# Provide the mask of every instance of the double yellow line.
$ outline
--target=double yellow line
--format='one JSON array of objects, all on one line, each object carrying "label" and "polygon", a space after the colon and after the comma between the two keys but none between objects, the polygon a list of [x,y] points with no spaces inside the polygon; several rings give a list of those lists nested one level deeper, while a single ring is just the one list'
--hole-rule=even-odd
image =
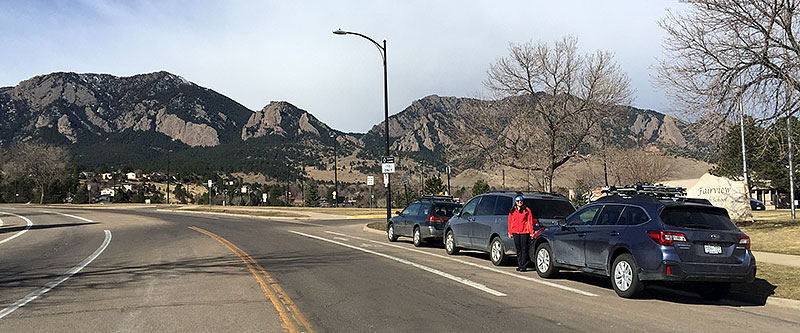
[{"label": "double yellow line", "polygon": [[280,286],[262,266],[247,253],[231,242],[209,231],[196,227],[192,226],[188,228],[201,233],[202,233],[216,240],[236,255],[245,265],[259,284],[266,297],[268,298],[278,312],[281,320],[281,324],[284,330],[294,333],[297,332],[314,332],[310,323],[294,303]]}]

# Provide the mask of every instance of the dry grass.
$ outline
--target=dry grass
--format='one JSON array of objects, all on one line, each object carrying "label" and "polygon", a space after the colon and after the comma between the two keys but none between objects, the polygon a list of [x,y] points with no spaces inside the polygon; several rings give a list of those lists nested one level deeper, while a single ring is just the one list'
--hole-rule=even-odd
[{"label": "dry grass", "polygon": [[779,297],[800,300],[800,268],[796,267],[763,263],[759,261],[756,279],[753,283],[743,284],[735,284],[732,288],[733,291],[763,297]]},{"label": "dry grass", "polygon": [[785,254],[800,255],[800,219],[794,220],[791,219],[790,211],[786,210],[772,210],[768,211],[759,211],[753,212],[755,222],[751,224],[738,227],[751,238],[752,250]]},{"label": "dry grass", "polygon": [[378,222],[374,222],[367,224],[367,227],[377,230],[384,231],[386,231],[386,221],[376,221]]},{"label": "dry grass", "polygon": [[[362,215],[366,215],[370,214],[370,208],[327,208],[305,207],[272,207],[270,208],[288,211],[309,212],[319,213],[326,214],[347,216]],[[385,214],[385,206],[383,209],[379,208],[373,208],[371,214]]]},{"label": "dry grass", "polygon": [[273,217],[296,217],[300,218],[307,217],[309,216],[300,214],[287,212],[283,211],[265,210],[251,210],[237,209],[215,208],[211,209],[207,207],[194,207],[187,210],[195,211],[210,212],[231,214],[240,215],[254,216]]}]

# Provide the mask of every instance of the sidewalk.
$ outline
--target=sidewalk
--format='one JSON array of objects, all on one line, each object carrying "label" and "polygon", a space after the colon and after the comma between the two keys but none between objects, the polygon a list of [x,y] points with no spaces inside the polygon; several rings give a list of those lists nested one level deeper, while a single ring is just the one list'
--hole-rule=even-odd
[{"label": "sidewalk", "polygon": [[760,262],[796,267],[800,267],[800,256],[794,255],[779,254],[775,253],[764,252],[752,251],[757,263]]}]

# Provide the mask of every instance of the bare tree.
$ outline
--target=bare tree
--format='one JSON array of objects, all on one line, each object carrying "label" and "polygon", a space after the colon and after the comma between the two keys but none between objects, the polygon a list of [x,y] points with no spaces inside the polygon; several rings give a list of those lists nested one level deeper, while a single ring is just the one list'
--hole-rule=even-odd
[{"label": "bare tree", "polygon": [[40,204],[44,203],[44,197],[47,187],[66,175],[68,169],[69,155],[67,151],[63,148],[55,146],[28,142],[18,143],[11,147],[2,166],[3,172],[9,180],[19,180],[29,178],[35,183],[40,192]]},{"label": "bare tree", "polygon": [[646,182],[653,183],[663,181],[672,176],[675,168],[673,158],[657,152],[650,152],[643,148],[631,148],[622,150],[613,149],[607,153],[615,158],[609,160],[610,178],[616,181],[617,185],[633,184],[639,182]]},{"label": "bare tree", "polygon": [[510,44],[508,57],[500,59],[488,69],[488,78],[484,83],[494,100],[479,103],[475,108],[464,108],[460,113],[464,123],[456,126],[463,140],[457,143],[463,147],[476,148],[481,156],[496,164],[540,175],[544,178],[545,190],[552,191],[555,171],[585,148],[599,121],[612,114],[615,106],[628,103],[631,94],[628,77],[620,69],[609,52],[598,51],[588,54],[579,54],[577,47],[577,39],[567,36],[552,45],[537,43]]},{"label": "bare tree", "polygon": [[659,24],[668,33],[665,42],[665,58],[660,61],[658,82],[667,89],[669,94],[695,119],[707,120],[716,127],[722,120],[738,118],[737,100],[741,98],[748,113],[758,120],[770,121],[786,114],[793,114],[800,87],[800,44],[797,39],[798,32],[798,0],[685,0],[689,8],[681,12],[671,11]]}]

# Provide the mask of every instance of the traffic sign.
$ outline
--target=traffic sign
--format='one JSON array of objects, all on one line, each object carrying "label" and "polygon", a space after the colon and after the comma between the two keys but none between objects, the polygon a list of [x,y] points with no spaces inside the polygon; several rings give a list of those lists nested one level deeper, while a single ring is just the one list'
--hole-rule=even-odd
[{"label": "traffic sign", "polygon": [[207,184],[208,182],[208,187],[211,188],[213,183],[212,184],[212,180],[208,180]]},{"label": "traffic sign", "polygon": [[409,179],[407,175],[404,175],[401,180],[402,184],[407,185],[409,183]]},{"label": "traffic sign", "polygon": [[383,164],[390,163],[394,164],[395,162],[395,157],[393,156],[383,156],[381,159],[381,163]]},{"label": "traffic sign", "polygon": [[373,186],[374,184],[374,176],[367,176],[367,185],[369,186]]},{"label": "traffic sign", "polygon": [[382,173],[386,174],[395,172],[395,163],[383,163],[382,166]]}]

